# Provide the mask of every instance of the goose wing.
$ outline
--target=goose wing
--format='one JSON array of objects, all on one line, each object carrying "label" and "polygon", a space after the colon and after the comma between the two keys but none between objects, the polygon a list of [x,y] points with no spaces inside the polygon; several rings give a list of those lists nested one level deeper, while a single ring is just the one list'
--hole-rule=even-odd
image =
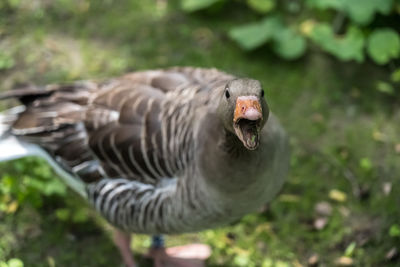
[{"label": "goose wing", "polygon": [[198,108],[208,103],[209,89],[223,84],[234,77],[214,69],[186,68],[178,68],[163,70],[136,72],[102,83],[82,82],[71,85],[49,86],[42,88],[28,88],[25,93],[21,90],[17,90],[14,96],[12,92],[3,97],[19,97],[26,106],[25,111],[19,113],[12,127],[12,132],[27,141],[37,143],[43,147],[63,166],[69,171],[78,175],[86,182],[98,181],[104,178],[124,178],[150,184],[157,184],[161,179],[175,177],[186,168],[193,156],[193,135],[194,119]]}]

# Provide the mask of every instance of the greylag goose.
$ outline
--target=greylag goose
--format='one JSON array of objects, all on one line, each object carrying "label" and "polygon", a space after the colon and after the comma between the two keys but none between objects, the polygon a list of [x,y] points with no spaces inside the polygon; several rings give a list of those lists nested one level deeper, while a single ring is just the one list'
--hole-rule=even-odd
[{"label": "greylag goose", "polygon": [[[261,83],[256,80],[236,77],[218,70],[186,67],[178,67],[162,70],[139,71],[103,82],[85,81],[70,84],[26,87],[3,93],[0,99],[18,98],[23,105],[3,112],[1,126],[0,161],[31,155],[38,155],[48,160],[66,183],[90,202],[92,206],[116,228],[115,241],[127,266],[135,266],[129,247],[131,233],[143,233],[155,235],[191,232],[222,226],[235,221],[273,199],[281,188],[287,174],[289,158],[288,139],[278,120],[269,110]],[[170,261],[173,266],[191,266],[167,254],[160,238],[156,238],[151,252],[156,266],[163,266]]]}]

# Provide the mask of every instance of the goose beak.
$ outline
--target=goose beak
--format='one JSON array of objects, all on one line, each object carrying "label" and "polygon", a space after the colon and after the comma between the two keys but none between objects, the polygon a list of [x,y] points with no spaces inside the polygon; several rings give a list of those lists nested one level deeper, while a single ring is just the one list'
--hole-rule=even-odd
[{"label": "goose beak", "polygon": [[255,96],[241,96],[237,98],[233,121],[234,127],[236,134],[246,148],[250,150],[253,150],[257,148],[259,144],[259,134],[261,127],[261,123],[263,119],[261,104],[259,98]]}]

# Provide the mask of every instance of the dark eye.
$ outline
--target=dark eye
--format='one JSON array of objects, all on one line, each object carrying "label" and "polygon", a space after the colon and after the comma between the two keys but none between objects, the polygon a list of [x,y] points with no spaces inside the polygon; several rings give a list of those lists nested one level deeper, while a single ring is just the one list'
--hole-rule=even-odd
[{"label": "dark eye", "polygon": [[230,96],[230,94],[228,90],[226,88],[225,93],[226,98],[229,98]]},{"label": "dark eye", "polygon": [[261,90],[261,97],[264,97],[264,90]]}]

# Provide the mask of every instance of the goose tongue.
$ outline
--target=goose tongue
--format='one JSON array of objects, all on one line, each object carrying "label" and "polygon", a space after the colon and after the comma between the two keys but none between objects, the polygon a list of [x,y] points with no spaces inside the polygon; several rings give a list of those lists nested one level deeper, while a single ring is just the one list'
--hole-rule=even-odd
[{"label": "goose tongue", "polygon": [[236,134],[246,148],[250,150],[253,150],[257,148],[259,143],[259,134],[262,116],[261,106],[259,100],[256,96],[241,96],[237,98],[235,111],[234,116],[234,127]]},{"label": "goose tongue", "polygon": [[241,140],[247,149],[253,150],[257,148],[259,141],[259,130],[260,120],[255,120],[241,119],[237,122],[237,126],[235,128],[236,133]]}]

